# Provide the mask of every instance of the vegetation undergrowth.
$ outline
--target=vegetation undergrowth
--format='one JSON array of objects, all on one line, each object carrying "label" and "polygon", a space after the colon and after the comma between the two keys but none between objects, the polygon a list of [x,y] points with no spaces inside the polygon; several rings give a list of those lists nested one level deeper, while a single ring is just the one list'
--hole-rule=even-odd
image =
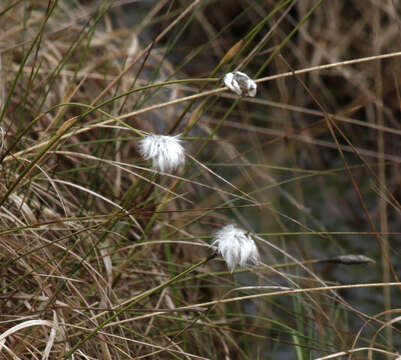
[{"label": "vegetation undergrowth", "polygon": [[0,3],[0,222],[0,358],[22,359],[398,359],[401,346],[399,281],[400,197],[400,44],[401,8],[396,1],[263,0],[259,1],[172,0],[126,1],[7,0]]}]

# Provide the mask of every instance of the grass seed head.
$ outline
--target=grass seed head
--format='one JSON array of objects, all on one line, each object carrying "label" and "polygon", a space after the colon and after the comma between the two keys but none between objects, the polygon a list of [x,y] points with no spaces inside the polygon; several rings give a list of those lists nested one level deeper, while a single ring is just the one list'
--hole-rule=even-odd
[{"label": "grass seed head", "polygon": [[239,71],[234,71],[236,72],[231,72],[226,74],[223,79],[224,84],[231,90],[235,92],[238,96],[247,96],[254,97],[257,92],[257,86],[255,82],[251,79],[250,79],[248,75]]},{"label": "grass seed head", "polygon": [[253,239],[250,234],[235,225],[230,224],[223,227],[223,228],[216,232],[212,246],[217,247],[217,252],[222,255],[227,264],[228,268],[232,271],[237,267],[241,268],[247,265],[257,265],[260,261],[259,252]]},{"label": "grass seed head", "polygon": [[166,172],[170,172],[174,170],[185,163],[185,151],[178,136],[168,136],[151,134],[139,141],[139,148],[141,154],[145,160],[152,160],[152,168],[159,171]]}]

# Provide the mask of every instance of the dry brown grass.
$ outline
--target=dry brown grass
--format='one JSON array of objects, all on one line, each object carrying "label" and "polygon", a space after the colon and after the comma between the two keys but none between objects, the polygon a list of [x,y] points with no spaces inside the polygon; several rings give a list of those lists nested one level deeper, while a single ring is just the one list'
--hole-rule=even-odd
[{"label": "dry brown grass", "polygon": [[[0,358],[31,359],[176,359],[371,359],[394,358],[401,345],[399,319],[400,213],[400,52],[401,8],[396,1],[321,1],[304,0],[228,1],[38,1],[5,1],[0,4],[0,101],[2,175],[0,182]],[[254,234],[265,265],[229,273],[221,259],[211,260],[165,286],[161,286],[210,254],[209,246],[213,231],[233,221]],[[157,174],[138,154],[138,140],[144,133],[183,134],[188,155],[186,168],[169,175]],[[218,81],[232,68],[246,72],[258,82],[257,98],[238,98]],[[358,252],[375,259],[376,264],[348,267],[314,260]]]}]

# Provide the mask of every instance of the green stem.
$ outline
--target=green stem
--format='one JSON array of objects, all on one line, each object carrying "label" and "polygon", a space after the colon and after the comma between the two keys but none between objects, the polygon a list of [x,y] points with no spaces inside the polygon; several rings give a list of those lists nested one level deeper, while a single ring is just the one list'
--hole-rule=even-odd
[{"label": "green stem", "polygon": [[255,78],[258,78],[259,76],[273,59],[281,50],[293,36],[302,26],[309,18],[314,12],[321,4],[323,0],[318,0],[315,4],[301,20],[295,27],[280,44],[276,48],[265,62],[260,68],[258,72],[256,73]]}]

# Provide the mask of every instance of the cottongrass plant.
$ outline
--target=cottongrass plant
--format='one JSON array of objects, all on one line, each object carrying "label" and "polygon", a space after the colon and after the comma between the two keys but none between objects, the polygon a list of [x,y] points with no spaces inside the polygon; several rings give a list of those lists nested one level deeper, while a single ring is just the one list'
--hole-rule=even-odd
[{"label": "cottongrass plant", "polygon": [[[70,359],[74,358],[101,359],[138,358],[145,359],[338,359],[351,356],[355,359],[388,358],[384,353],[368,356],[367,349],[394,351],[401,348],[398,322],[400,297],[391,272],[401,261],[395,245],[401,229],[397,193],[401,180],[398,175],[399,153],[399,62],[397,1],[382,7],[381,2],[335,2],[318,0],[238,1],[105,1],[49,1],[0,1],[0,27],[3,31],[0,61],[0,137],[2,141],[0,193],[0,271],[0,358]],[[231,217],[230,223],[253,222],[261,234],[249,234],[232,224],[222,228],[209,243],[206,224],[217,224],[224,217]],[[189,155],[186,142],[199,149],[179,179],[167,183],[158,175],[179,170]],[[211,242],[230,267],[217,272],[207,261]],[[332,258],[338,250],[347,255],[361,250],[378,262],[369,268],[344,266],[370,260],[357,256]],[[147,161],[155,176],[145,177],[138,165]],[[250,270],[242,267],[257,264],[262,247],[265,265]],[[386,291],[369,290],[379,282]],[[176,135],[185,130],[186,137],[156,135]],[[360,41],[362,27],[367,41]],[[247,69],[248,75],[231,69]]]},{"label": "cottongrass plant", "polygon": [[231,224],[225,226],[215,233],[215,237],[211,246],[216,247],[216,251],[223,256],[229,269],[232,271],[237,268],[242,268],[248,265],[256,265],[260,263],[260,258],[258,250],[253,239],[249,233],[235,225]]},{"label": "cottongrass plant", "polygon": [[145,160],[152,160],[152,168],[158,171],[165,172],[169,172],[173,171],[185,163],[185,150],[181,144],[180,135],[170,136],[150,134],[139,142],[139,149],[141,154]]},{"label": "cottongrass plant", "polygon": [[257,85],[248,75],[244,73],[239,71],[234,71],[236,72],[231,72],[226,74],[223,79],[224,84],[231,90],[240,96],[247,96],[254,97],[257,92]]}]

